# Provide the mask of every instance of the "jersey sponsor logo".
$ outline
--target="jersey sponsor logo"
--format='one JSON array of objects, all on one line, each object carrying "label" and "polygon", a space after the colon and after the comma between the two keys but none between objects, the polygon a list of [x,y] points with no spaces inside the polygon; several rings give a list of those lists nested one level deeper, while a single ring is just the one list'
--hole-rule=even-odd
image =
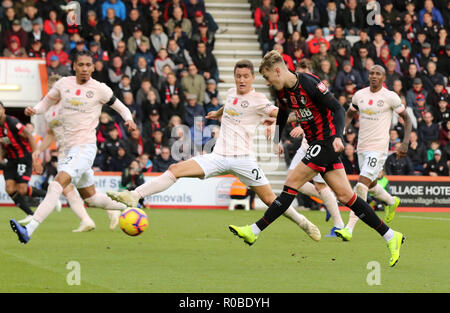
[{"label": "jersey sponsor logo", "polygon": [[80,106],[84,104],[82,101],[75,99],[67,99],[67,102],[72,105],[75,106]]},{"label": "jersey sponsor logo", "polygon": [[231,116],[239,116],[242,114],[240,113],[234,109],[232,108],[229,109],[225,109],[225,113],[226,113]]},{"label": "jersey sponsor logo", "polygon": [[373,110],[369,109],[365,109],[361,111],[363,113],[369,115],[373,115],[377,114],[377,112]]},{"label": "jersey sponsor logo", "polygon": [[313,119],[313,114],[309,108],[300,108],[296,110],[295,109],[295,113],[297,117],[300,121],[306,121],[312,119]]}]

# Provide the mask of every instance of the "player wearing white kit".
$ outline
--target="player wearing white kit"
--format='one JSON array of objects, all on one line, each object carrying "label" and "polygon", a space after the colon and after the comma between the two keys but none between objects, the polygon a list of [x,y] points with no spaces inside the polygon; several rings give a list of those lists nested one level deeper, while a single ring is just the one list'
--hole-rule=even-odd
[{"label": "player wearing white kit", "polygon": [[[58,151],[58,160],[64,160],[65,156],[64,154],[66,142],[64,139],[64,130],[60,112],[62,107],[61,102],[50,107],[44,115],[48,130],[47,134],[43,139],[41,144],[37,150],[33,154],[33,158],[34,160],[38,159],[40,154],[46,150],[50,146],[52,142],[56,140]],[[81,220],[79,227],[72,232],[85,232],[95,229],[96,225],[87,212],[83,201],[75,189],[74,185],[71,183],[62,191],[67,200],[70,207]],[[113,229],[117,226],[120,214],[120,211],[116,210],[108,210],[107,212],[110,219],[110,229]]]},{"label": "player wearing white kit", "polygon": [[[378,175],[383,168],[387,157],[389,145],[389,132],[394,112],[398,113],[405,121],[405,132],[402,144],[397,154],[398,159],[407,155],[409,140],[412,124],[408,114],[399,97],[396,93],[387,89],[383,85],[385,78],[385,71],[383,67],[376,65],[369,70],[369,82],[370,86],[356,92],[353,96],[351,105],[346,114],[346,127],[359,111],[359,128],[357,150],[360,169],[360,173],[358,181],[355,187],[355,191],[359,197],[367,201],[367,193],[371,192],[374,197],[386,203],[385,210],[385,221],[390,223],[401,200],[397,197],[393,197],[381,186],[377,182]],[[359,218],[351,211],[349,220],[345,228],[336,231],[336,234],[345,241],[350,240],[356,223]]]},{"label": "player wearing white kit", "polygon": [[73,65],[75,76],[64,77],[57,81],[41,102],[35,106],[25,108],[25,114],[29,116],[36,114],[44,114],[51,106],[61,102],[61,116],[63,123],[65,147],[65,158],[58,161],[58,173],[53,181],[49,185],[46,196],[37,209],[30,223],[25,228],[18,224],[14,219],[10,220],[11,228],[18,236],[20,242],[27,243],[33,233],[52,211],[65,188],[71,183],[76,186],[81,196],[88,206],[116,210],[123,210],[125,206],[112,200],[95,189],[92,166],[97,152],[96,141],[96,130],[103,105],[107,105],[119,113],[124,120],[129,131],[134,131],[136,127],[129,109],[113,95],[111,88],[91,78],[94,68],[92,53],[87,51],[77,52]]},{"label": "player wearing white kit", "polygon": [[[208,113],[207,118],[216,119],[223,115],[219,136],[212,153],[194,157],[188,160],[171,165],[167,171],[151,182],[146,183],[131,191],[116,192],[112,191],[106,193],[113,199],[129,206],[135,206],[139,199],[166,190],[175,183],[178,178],[185,177],[196,177],[204,179],[218,175],[231,173],[237,176],[243,183],[252,188],[264,203],[269,206],[275,200],[276,196],[273,192],[270,185],[263,172],[257,165],[253,147],[253,139],[256,129],[262,118],[276,117],[279,109],[270,103],[266,96],[253,90],[252,85],[255,77],[253,64],[247,60],[241,60],[235,64],[234,73],[236,88],[232,88],[228,91],[225,104],[220,110]],[[284,214],[297,224],[314,240],[319,241],[321,237],[319,229],[291,206]]]}]

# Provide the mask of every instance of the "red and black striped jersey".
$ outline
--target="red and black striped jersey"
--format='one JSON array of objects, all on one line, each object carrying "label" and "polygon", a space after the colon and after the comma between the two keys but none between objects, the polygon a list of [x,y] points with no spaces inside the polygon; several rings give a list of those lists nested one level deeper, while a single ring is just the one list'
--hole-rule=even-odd
[{"label": "red and black striped jersey", "polygon": [[18,159],[26,157],[31,155],[32,150],[29,142],[27,138],[20,136],[20,134],[24,131],[25,127],[17,118],[7,115],[6,116],[5,123],[2,125],[0,125],[0,138],[7,137],[9,144],[2,143],[3,149],[6,149],[8,159]]},{"label": "red and black striped jersey", "polygon": [[[297,83],[291,88],[283,88],[277,92],[277,97],[280,103],[280,110],[284,107],[294,111],[300,124],[304,131],[307,140],[309,144],[316,141],[326,140],[336,136],[343,137],[343,130],[345,122],[345,111],[334,96],[332,96],[325,84],[318,78],[312,74],[302,73],[296,73],[297,77]],[[280,134],[284,125],[282,118],[278,120]],[[281,114],[280,116],[285,116],[288,114]]]}]

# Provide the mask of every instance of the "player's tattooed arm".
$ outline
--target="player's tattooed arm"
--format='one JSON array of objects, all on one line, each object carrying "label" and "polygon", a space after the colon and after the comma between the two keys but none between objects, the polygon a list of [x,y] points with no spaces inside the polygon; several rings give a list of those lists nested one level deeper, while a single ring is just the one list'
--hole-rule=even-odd
[{"label": "player's tattooed arm", "polygon": [[403,140],[401,144],[397,153],[397,158],[402,158],[406,156],[408,151],[410,135],[412,128],[412,122],[406,110],[404,110],[398,115],[403,119],[404,123],[404,135]]},{"label": "player's tattooed arm", "polygon": [[350,107],[346,112],[345,121],[345,129],[347,129],[348,125],[349,125],[356,115],[358,111],[355,110]]}]

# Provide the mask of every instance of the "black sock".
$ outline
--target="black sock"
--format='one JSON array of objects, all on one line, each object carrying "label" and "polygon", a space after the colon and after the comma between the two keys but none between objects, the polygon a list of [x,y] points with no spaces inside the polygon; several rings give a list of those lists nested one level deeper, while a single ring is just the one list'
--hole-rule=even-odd
[{"label": "black sock", "polygon": [[44,198],[46,194],[46,191],[30,186],[28,186],[28,196],[31,197],[37,197]]},{"label": "black sock", "polygon": [[22,195],[17,192],[12,193],[10,196],[16,205],[18,207],[24,211],[27,215],[32,215],[34,214],[32,210],[31,210],[28,202],[25,196]]},{"label": "black sock", "polygon": [[389,227],[380,219],[367,202],[363,200],[354,193],[354,197],[346,204],[358,217],[360,219],[364,222],[369,226],[374,229],[382,236],[389,230]]},{"label": "black sock", "polygon": [[296,198],[298,191],[294,189],[284,185],[283,191],[274,201],[267,210],[262,218],[255,223],[261,231],[263,230],[280,216],[288,209],[292,202]]}]

